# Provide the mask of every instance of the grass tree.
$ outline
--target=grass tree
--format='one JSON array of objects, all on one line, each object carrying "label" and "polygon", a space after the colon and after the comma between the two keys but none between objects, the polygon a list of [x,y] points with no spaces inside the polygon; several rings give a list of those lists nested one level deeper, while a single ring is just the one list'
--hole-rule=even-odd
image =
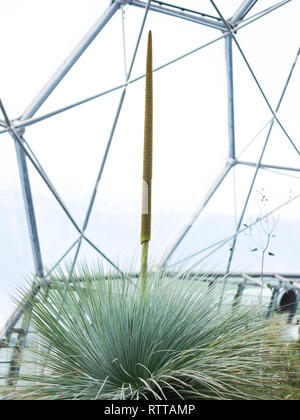
[{"label": "grass tree", "polygon": [[222,400],[275,399],[287,393],[284,381],[284,359],[280,353],[280,328],[267,319],[261,320],[257,309],[242,308],[238,311],[230,309],[219,311],[217,295],[199,292],[199,284],[192,280],[176,277],[166,280],[163,272],[150,273],[141,298],[140,289],[128,281],[120,281],[101,272],[85,268],[76,276],[59,271],[51,279],[52,286],[46,298],[33,302],[32,327],[36,330],[39,344],[35,365],[36,370],[44,374],[25,375],[22,379],[27,386],[11,397],[22,399],[112,400],[133,399],[171,400],[176,399]]},{"label": "grass tree", "polygon": [[6,398],[88,400],[97,399],[114,400],[127,399],[131,400],[146,399],[166,400],[183,399],[245,399],[276,399],[287,392],[283,367],[287,357],[279,357],[281,346],[280,341],[281,327],[266,319],[261,319],[256,308],[242,308],[238,311],[224,307],[219,310],[217,288],[209,293],[188,272],[166,277],[164,271],[154,271],[148,268],[148,246],[151,234],[152,124],[152,39],[150,31],[148,38],[145,121],[142,217],[141,226],[141,236],[142,252],[140,278],[136,280],[129,275],[120,280],[98,268],[95,272],[85,266],[76,274],[71,270],[59,270],[49,278],[50,284],[46,297],[42,294],[31,302],[31,320],[38,344],[35,354],[35,373],[25,375],[22,379],[26,385],[13,394],[8,392]]}]

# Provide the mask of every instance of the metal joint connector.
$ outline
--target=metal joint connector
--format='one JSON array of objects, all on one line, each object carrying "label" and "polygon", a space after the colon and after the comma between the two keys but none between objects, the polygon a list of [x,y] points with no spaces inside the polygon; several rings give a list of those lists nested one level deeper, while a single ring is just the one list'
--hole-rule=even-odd
[{"label": "metal joint connector", "polygon": [[[237,32],[237,30],[238,24],[235,23],[230,20],[227,20],[226,22],[232,33],[233,32],[235,35]],[[225,25],[225,29],[221,32],[225,33],[228,32],[228,29]]]},{"label": "metal joint connector", "polygon": [[233,167],[238,163],[236,159],[234,158],[229,157],[227,160],[227,164],[232,167]]},{"label": "metal joint connector", "polygon": [[[19,135],[20,137],[24,137],[23,136],[25,133],[25,127],[15,127],[14,125],[14,121],[13,123],[12,121],[11,125],[15,133]],[[16,121],[15,122],[19,122],[17,121]]]}]

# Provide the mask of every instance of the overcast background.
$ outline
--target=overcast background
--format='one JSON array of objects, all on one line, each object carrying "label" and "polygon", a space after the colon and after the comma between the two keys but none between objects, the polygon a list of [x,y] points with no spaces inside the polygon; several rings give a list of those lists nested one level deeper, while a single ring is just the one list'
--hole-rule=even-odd
[{"label": "overcast background", "polygon": [[[154,144],[152,261],[159,261],[166,249],[199,205],[205,193],[225,165],[228,149],[227,104],[224,39],[154,74]],[[0,96],[11,118],[18,118],[49,78],[110,3],[103,0],[9,0],[1,0],[0,35],[1,39]],[[139,251],[139,233],[144,106],[144,79],[129,86],[86,235],[124,270],[131,265],[138,267]],[[121,94],[120,90],[27,128],[25,137],[77,222],[82,224]],[[13,306],[9,297],[34,271],[13,141],[8,134],[0,136],[0,328]],[[299,46],[300,1],[293,0],[280,9],[240,30],[237,38],[271,104],[275,108]],[[123,83],[125,77],[121,13],[118,12],[100,34],[37,113],[37,116]],[[174,255],[173,262],[192,254],[213,243],[234,233],[236,217],[240,214],[255,168],[235,167]],[[218,30],[153,12],[149,13],[131,78],[144,74],[147,31],[153,31],[153,60],[155,68],[219,36]],[[44,265],[49,267],[59,259],[77,237],[77,233],[29,162],[29,168]],[[238,50],[234,46],[234,66],[236,125],[237,156],[270,119],[271,115]],[[300,198],[278,213],[279,219],[270,247],[275,256],[266,258],[266,272],[300,273],[299,242]],[[300,192],[299,179],[268,171],[260,171],[244,220],[247,225],[269,209],[274,208]],[[299,149],[300,62],[295,70],[278,117]],[[264,157],[263,163],[299,167],[299,157],[276,123]],[[232,267],[236,271],[260,271],[260,252],[250,252],[259,243],[259,229],[254,229],[251,236],[240,235]],[[127,66],[131,60],[144,11],[127,5],[125,9],[126,50]],[[231,247],[230,242],[200,265],[199,269],[220,271],[225,269]],[[265,129],[243,154],[240,159],[256,162],[267,133]],[[172,3],[216,15],[209,1],[183,0]],[[226,17],[230,17],[242,0],[218,0],[217,5]],[[79,260],[95,263],[98,257],[95,251],[84,244]],[[248,16],[272,5],[275,1],[259,0]],[[268,199],[267,204],[261,203],[261,191]],[[236,208],[234,204],[234,184],[237,198]],[[195,263],[202,255],[190,260]]]}]

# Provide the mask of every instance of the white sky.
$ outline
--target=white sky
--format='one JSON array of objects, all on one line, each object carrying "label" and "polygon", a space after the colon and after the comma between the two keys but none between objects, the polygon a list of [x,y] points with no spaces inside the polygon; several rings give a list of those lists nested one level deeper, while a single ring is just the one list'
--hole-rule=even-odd
[{"label": "white sky", "polygon": [[[224,165],[228,151],[228,140],[224,41],[222,40],[154,74],[155,113],[154,118],[153,226],[152,253],[158,258],[194,210]],[[0,0],[1,11],[0,20],[1,54],[0,79],[1,97],[11,119],[19,116],[69,53],[110,3],[103,0],[9,0]],[[123,266],[138,258],[138,249],[144,102],[144,80],[129,86],[98,193],[87,234],[108,255]],[[82,224],[121,93],[121,90],[27,128],[25,137],[78,223]],[[236,37],[274,109],[300,44],[300,2],[293,0],[288,4],[241,30]],[[11,293],[33,269],[13,144],[8,135],[2,135],[0,159],[0,263],[4,271],[4,279],[0,285],[0,296]],[[117,13],[38,112],[39,115],[124,83],[124,72],[121,13]],[[132,74],[132,78],[144,73],[147,31],[153,31],[153,60],[156,67],[219,36],[218,30],[155,13],[150,11]],[[56,262],[78,236],[59,208],[42,182],[29,165],[43,256],[46,266]],[[234,46],[235,105],[236,109],[236,147],[238,155],[269,119],[271,115],[239,53]],[[233,176],[231,173],[197,222],[196,228],[186,240],[176,257],[184,257],[234,232]],[[281,212],[277,230],[276,257],[267,262],[268,271],[300,271],[295,245],[299,232],[299,199]],[[245,218],[245,224],[258,217],[263,210],[257,191],[263,188],[269,200],[269,208],[273,208],[300,192],[299,180],[261,170]],[[278,117],[295,143],[300,149],[299,110],[300,63],[298,63]],[[299,157],[276,124],[273,130],[263,163],[299,167]],[[127,63],[130,63],[144,11],[133,7],[125,7]],[[249,252],[252,245],[244,238],[234,261],[234,269],[258,271],[259,258]],[[235,169],[238,215],[241,211],[254,168],[239,167]],[[266,129],[240,158],[256,163],[266,135]],[[172,3],[216,15],[209,1],[184,0]],[[216,3],[226,17],[232,16],[241,0],[220,0]],[[248,16],[272,5],[277,1],[259,0]],[[211,264],[221,269],[227,258],[219,252]],[[82,259],[95,260],[96,254],[84,246]],[[7,315],[7,299],[0,298],[0,316]]]}]

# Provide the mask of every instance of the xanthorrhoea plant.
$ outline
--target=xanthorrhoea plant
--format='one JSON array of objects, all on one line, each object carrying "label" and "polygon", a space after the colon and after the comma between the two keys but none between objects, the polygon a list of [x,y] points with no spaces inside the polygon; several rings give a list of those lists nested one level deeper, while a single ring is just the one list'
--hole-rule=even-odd
[{"label": "xanthorrhoea plant", "polygon": [[143,182],[142,205],[141,228],[141,243],[142,249],[140,278],[141,284],[141,290],[145,289],[147,275],[148,257],[148,245],[151,238],[151,203],[152,181],[152,155],[153,133],[153,97],[152,46],[152,34],[150,30],[148,37],[147,58],[146,69],[146,78],[145,101],[145,113],[144,136],[143,172]]},{"label": "xanthorrhoea plant", "polygon": [[51,278],[52,284],[47,299],[33,302],[32,327],[37,331],[41,348],[36,356],[37,364],[44,364],[44,375],[28,375],[22,379],[27,385],[17,398],[32,399],[171,399],[276,399],[285,388],[280,376],[282,359],[278,361],[277,352],[281,346],[277,330],[268,319],[262,321],[253,309],[247,309],[219,311],[216,296],[200,291],[193,280],[174,277],[166,280],[163,273],[148,274],[147,282],[141,298],[141,290],[128,281],[105,277],[103,273],[82,269],[77,278],[58,272],[56,277]]},{"label": "xanthorrhoea plant", "polygon": [[152,128],[152,65],[150,32],[148,40],[144,161],[144,187],[141,237],[142,249],[142,261],[139,288],[128,276],[119,281],[99,270],[94,272],[87,268],[81,270],[77,278],[73,273],[60,271],[49,279],[51,286],[45,300],[44,295],[32,302],[32,324],[37,333],[40,351],[36,353],[36,365],[42,374],[30,375],[20,378],[28,384],[15,397],[29,399],[223,399],[276,399],[286,389],[281,375],[284,358],[278,359],[277,354],[280,347],[280,328],[257,316],[257,309],[219,309],[218,300],[213,291],[194,287],[194,281],[188,273],[185,279],[181,274],[166,278],[164,271],[153,273],[147,267],[147,257],[151,231]]}]

